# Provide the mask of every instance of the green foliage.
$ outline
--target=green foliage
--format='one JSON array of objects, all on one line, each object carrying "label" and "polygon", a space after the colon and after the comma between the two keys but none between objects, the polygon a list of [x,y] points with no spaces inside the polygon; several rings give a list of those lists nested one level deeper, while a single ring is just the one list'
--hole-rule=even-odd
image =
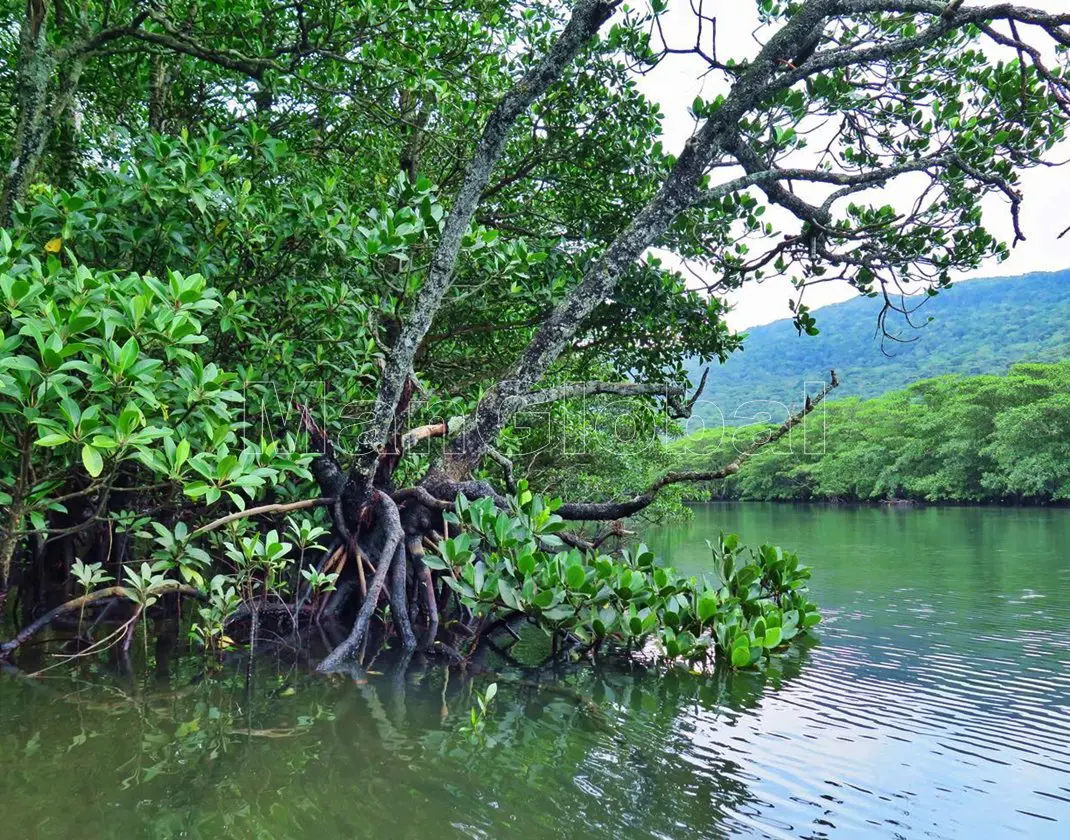
[{"label": "green foliage", "polygon": [[470,709],[468,721],[459,727],[459,732],[475,744],[481,745],[486,743],[487,720],[490,706],[497,694],[498,690],[498,683],[492,682],[482,691],[474,690],[475,702]]},{"label": "green foliage", "polygon": [[[86,564],[79,558],[71,566],[71,577],[75,580],[82,591],[83,596],[88,594],[97,585],[114,580],[112,576],[103,571],[103,565],[99,563]],[[84,617],[84,602],[79,611],[78,629],[80,635]]]},{"label": "green foliage", "polygon": [[[1053,364],[1018,364],[1005,376],[948,376],[918,382],[908,388],[866,401],[851,399],[827,402],[788,437],[754,455],[739,472],[714,488],[690,489],[692,499],[713,494],[731,498],[771,500],[811,499],[868,501],[892,497],[935,502],[1064,502],[1070,498],[1070,361]],[[770,427],[746,427],[723,433],[707,431],[673,442],[669,447],[678,469],[698,469],[732,459],[737,441],[766,434]]]},{"label": "green foliage", "polygon": [[162,567],[144,562],[139,567],[129,566],[124,566],[123,584],[130,598],[143,609],[153,605],[158,599],[156,592],[166,583],[166,577],[162,574],[158,574]]},{"label": "green foliage", "polygon": [[[85,302],[84,315],[115,309],[109,334],[116,345],[105,345],[117,367],[127,362],[147,429],[139,429],[137,458],[157,476],[180,482],[188,498],[211,505],[226,499],[239,507],[289,475],[307,477],[290,432],[297,428],[294,401],[316,407],[317,418],[344,451],[362,430],[354,409],[371,401],[384,348],[419,283],[444,214],[435,185],[425,176],[413,181],[373,168],[362,178],[342,179],[335,167],[318,165],[253,123],[226,132],[213,127],[142,139],[115,166],[89,170],[68,190],[41,184],[15,219],[11,270],[42,255],[41,284],[63,282],[66,274],[86,277],[103,291]],[[455,330],[430,337],[420,376],[431,388],[409,408],[411,426],[466,413],[497,372],[495,359],[521,348],[532,332],[533,317],[561,298],[593,257],[556,250],[557,237],[542,242],[506,237],[479,224],[464,238],[456,297],[442,317]],[[651,263],[630,273],[616,309],[592,317],[590,338],[603,349],[562,360],[557,381],[584,378],[597,370],[608,379],[642,368],[647,380],[679,380],[684,344],[720,355],[733,345],[719,316],[720,303],[687,292],[682,278]],[[616,467],[643,459],[617,457],[615,426],[621,422],[637,430],[632,449],[656,445],[650,401],[628,400],[593,411],[586,405],[558,405],[549,425],[527,416],[506,433],[503,448],[514,453],[540,452],[532,467],[538,485],[584,494],[626,484]],[[46,424],[41,445],[59,447],[54,460],[71,460],[106,484],[127,453],[104,448],[115,435],[87,426],[92,434]],[[593,462],[586,468],[565,467],[558,444],[562,434],[580,441]],[[406,480],[421,476],[431,450],[410,451],[400,474]],[[89,412],[87,424],[122,410],[121,395]],[[628,336],[621,333],[619,306],[634,301]],[[531,322],[525,330],[505,330],[506,347],[496,325]],[[467,386],[458,392],[453,385],[457,370],[464,369]],[[14,458],[0,468],[17,471]]]},{"label": "green foliage", "polygon": [[113,580],[113,577],[104,572],[101,563],[84,564],[79,558],[71,565],[71,574],[85,594],[95,586]]},{"label": "green foliage", "polygon": [[[200,527],[254,500],[286,501],[315,495],[295,405],[310,408],[346,466],[387,361],[429,278],[442,230],[483,125],[560,33],[567,4],[476,0],[454,7],[398,0],[354,4],[200,3],[86,2],[77,16],[58,3],[0,8],[0,50],[6,54],[0,104],[12,117],[0,129],[0,156],[7,165],[0,236],[0,592],[32,542],[66,550],[109,532],[123,536],[126,580],[143,605],[164,585],[192,585],[208,597],[196,634],[207,645],[221,645],[233,610],[334,586],[334,577],[305,566],[327,518],[294,525],[233,523],[193,547]],[[1064,133],[1058,85],[1035,68],[988,61],[971,27],[854,69],[840,64],[790,81],[781,57],[765,57],[765,80],[738,93],[739,112],[700,168],[710,180],[663,188],[677,160],[662,144],[660,108],[641,94],[633,68],[657,63],[650,14],[624,8],[508,130],[460,246],[446,293],[413,357],[413,386],[402,429],[467,416],[530,347],[537,328],[598,265],[611,265],[614,280],[527,388],[591,379],[639,379],[646,385],[685,385],[684,358],[723,361],[741,342],[726,326],[722,293],[773,270],[804,286],[838,262],[857,289],[874,295],[883,281],[872,265],[935,293],[957,272],[1007,251],[982,225],[981,200],[991,191],[1016,192],[1017,169],[1038,165]],[[556,636],[636,645],[653,640],[668,657],[702,659],[714,647],[741,661],[728,642],[766,651],[806,620],[802,607],[778,604],[777,580],[796,581],[781,554],[756,553],[761,580],[735,592],[729,579],[708,591],[658,566],[644,549],[616,556],[563,551],[553,507],[524,487],[508,512],[480,501],[457,510],[465,531],[441,549],[460,599],[481,616],[503,608],[529,612]],[[639,490],[668,459],[661,436],[674,432],[646,399],[567,401],[541,418],[529,404],[494,441],[544,494],[609,498]],[[781,232],[768,219],[769,195],[757,188],[714,190],[723,156],[750,148],[763,168],[789,167],[817,124],[862,126],[838,135],[820,165],[848,180],[925,159],[932,163],[926,198],[904,216],[873,189],[840,191],[820,224]],[[867,493],[897,488],[930,456],[943,465],[915,486],[923,494],[993,491],[989,471],[978,470],[962,440],[931,453],[932,429],[921,428]],[[1007,488],[1061,487],[1060,458],[1023,461],[1021,431],[1060,421],[1066,409],[1053,392],[1034,412],[992,423],[986,459],[1006,466]],[[913,37],[921,14],[875,14],[826,21],[824,47],[865,56],[865,46]],[[442,452],[437,437],[407,451],[393,478],[398,486],[421,478]],[[602,263],[612,245],[643,239],[644,258]],[[682,259],[718,282],[701,294],[674,268]],[[799,9],[795,3],[761,2],[762,20],[776,26]],[[986,429],[982,396],[955,423]],[[844,484],[843,470],[821,477],[813,464],[792,480]],[[728,98],[694,101],[695,117],[716,116]],[[811,335],[818,327],[799,297],[795,325]],[[659,517],[680,500],[675,488],[646,513]],[[851,458],[860,466],[879,457],[868,439]],[[778,243],[767,260],[749,252],[754,242]],[[734,627],[731,640],[717,639],[713,627]],[[860,99],[858,78],[879,81]],[[732,58],[729,84],[747,68]]]},{"label": "green foliage", "polygon": [[728,657],[735,668],[756,664],[770,651],[788,642],[821,621],[816,605],[808,600],[806,583],[811,573],[810,568],[800,564],[798,557],[775,546],[765,545],[744,555],[736,536],[722,534],[717,544],[710,544],[721,585],[717,593],[706,591],[698,603],[699,619],[715,618],[714,634],[719,652]]},{"label": "green foliage", "polygon": [[6,494],[14,529],[27,517],[35,530],[48,530],[47,514],[66,514],[68,501],[107,492],[121,476],[144,475],[146,484],[157,482],[213,504],[224,492],[239,506],[266,487],[279,483],[286,473],[306,476],[307,457],[296,454],[294,441],[257,443],[239,437],[244,399],[238,377],[203,359],[197,348],[207,342],[204,319],[220,309],[219,297],[200,275],[170,274],[166,283],[150,275],[90,270],[69,254],[44,253],[41,260],[30,242],[0,232],[0,465],[0,484],[10,489]]},{"label": "green foliage", "polygon": [[291,543],[282,541],[277,531],[273,529],[265,534],[254,532],[247,536],[240,536],[224,542],[226,555],[233,565],[240,590],[247,592],[250,601],[258,590],[264,594],[278,592],[284,585],[284,574],[293,563],[290,553],[293,547]]},{"label": "green foliage", "polygon": [[316,569],[303,569],[301,575],[307,583],[311,591],[318,593],[323,593],[333,591],[339,576],[338,573],[323,573]]},{"label": "green foliage", "polygon": [[[640,399],[625,397],[595,397],[587,400],[555,403],[524,415],[501,436],[500,448],[516,462],[524,464],[528,483],[543,494],[570,499],[624,499],[642,491],[649,483],[651,472],[670,468],[672,460],[666,448],[666,439],[680,433],[679,425],[669,420],[663,409]],[[687,514],[681,503],[683,490],[671,486],[659,494],[653,503],[639,514],[644,521],[655,522]],[[586,376],[614,376],[610,370],[591,369]],[[487,471],[493,477],[495,468],[490,464]]]},{"label": "green foliage", "polygon": [[211,558],[205,550],[190,544],[190,535],[187,525],[183,522],[178,522],[172,531],[160,523],[154,521],[150,523],[155,536],[147,531],[138,532],[140,537],[153,539],[155,548],[152,554],[157,568],[164,571],[178,570],[180,578],[186,583],[203,588],[205,582],[204,573],[211,564]]},{"label": "green foliage", "polygon": [[489,498],[471,502],[460,496],[452,519],[463,531],[440,545],[441,556],[424,559],[429,567],[450,572],[444,579],[472,615],[489,619],[502,612],[528,615],[553,637],[571,638],[588,650],[607,643],[649,650],[668,659],[697,663],[710,661],[715,653],[736,667],[751,666],[819,620],[815,606],[805,598],[809,568],[800,565],[797,557],[770,545],[747,553],[734,535],[724,537],[713,549],[719,584],[679,575],[670,567],[661,565],[644,544],[616,555],[565,549],[558,535],[566,523],[554,513],[560,502],[544,499],[521,486],[508,511],[497,510]]},{"label": "green foliage", "polygon": [[207,650],[216,647],[227,647],[232,641],[225,634],[226,621],[237,611],[241,603],[241,599],[231,577],[224,575],[217,575],[212,578],[208,591],[208,603],[198,608],[198,620],[192,624],[189,633],[190,638],[200,643]]}]

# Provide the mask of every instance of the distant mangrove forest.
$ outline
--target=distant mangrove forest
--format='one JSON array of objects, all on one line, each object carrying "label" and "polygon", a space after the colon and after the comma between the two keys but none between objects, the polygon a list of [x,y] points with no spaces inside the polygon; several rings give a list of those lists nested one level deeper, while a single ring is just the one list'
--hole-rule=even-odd
[{"label": "distant mangrove forest", "polygon": [[[867,400],[852,398],[827,402],[807,420],[807,426],[756,452],[737,473],[719,481],[688,487],[688,499],[722,498],[756,500],[873,501],[895,499],[934,502],[1045,504],[1070,501],[1070,360],[1052,364],[1018,364],[1005,375],[945,376],[922,380],[905,389]],[[708,463],[724,463],[775,428],[772,424],[701,431],[670,444],[669,451],[677,469],[700,469]]]}]

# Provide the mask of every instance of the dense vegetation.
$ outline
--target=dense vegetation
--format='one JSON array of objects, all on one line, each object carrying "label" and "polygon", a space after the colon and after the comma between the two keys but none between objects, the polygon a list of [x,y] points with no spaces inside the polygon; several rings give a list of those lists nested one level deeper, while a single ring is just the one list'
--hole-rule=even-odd
[{"label": "dense vegetation", "polygon": [[[680,51],[659,40],[662,0],[637,13],[616,0],[327,3],[313,2],[29,2],[0,4],[0,105],[14,117],[0,128],[0,152],[7,160],[0,211],[0,603],[24,628],[4,649],[10,653],[38,629],[76,614],[80,644],[129,646],[139,624],[198,600],[193,638],[213,650],[271,620],[298,647],[312,618],[339,627],[322,669],[349,667],[377,629],[404,645],[464,656],[494,628],[526,616],[559,642],[554,653],[657,640],[663,654],[751,663],[810,620],[794,556],[763,547],[748,562],[723,561],[720,586],[680,580],[633,554],[608,558],[601,548],[620,528],[584,533],[563,523],[611,522],[649,509],[664,489],[735,472],[744,455],[716,469],[649,477],[651,440],[694,407],[682,359],[722,360],[741,343],[726,327],[719,293],[777,271],[795,278],[797,326],[815,329],[802,297],[809,284],[839,279],[870,295],[946,289],[952,275],[1008,251],[983,225],[982,200],[1003,197],[1017,221],[1019,171],[1047,163],[1070,118],[1070,85],[1063,74],[1070,16],[1008,6],[892,0],[758,1],[762,40],[723,60],[700,36],[692,52],[718,81],[719,91],[692,104],[697,130],[677,155],[661,145],[658,109],[638,92],[633,75]],[[666,250],[717,279],[702,295],[649,253]],[[775,432],[786,436],[837,384],[836,378]],[[808,146],[816,126],[841,125],[817,157]],[[879,189],[895,181],[911,194],[903,208],[885,202]],[[577,457],[561,441],[579,438],[600,448]],[[1020,23],[1057,61],[1016,39]],[[712,31],[698,6],[697,31]]]},{"label": "dense vegetation", "polygon": [[[919,381],[908,388],[868,400],[851,399],[832,401],[807,419],[806,427],[755,454],[737,473],[700,491],[691,486],[692,498],[718,497],[763,500],[871,501],[891,498],[933,502],[1049,503],[1070,501],[1070,360],[1054,364],[1019,364],[1003,376],[947,376]],[[769,433],[770,427],[750,426],[719,432],[707,430],[672,443],[670,450],[680,468],[697,469],[708,463],[722,463],[731,458],[738,445]]]},{"label": "dense vegetation", "polygon": [[[855,396],[869,399],[924,379],[947,374],[1003,374],[1016,362],[1055,362],[1070,355],[1070,270],[1017,277],[993,278],[957,284],[952,292],[932,298],[908,299],[903,303],[913,311],[909,318],[900,312],[890,311],[886,325],[894,340],[872,329],[881,303],[865,297],[815,310],[819,335],[801,335],[789,319],[749,329],[744,347],[713,372],[695,407],[691,430],[725,421],[729,425],[749,425],[764,418],[779,422],[788,408],[802,402],[805,384],[822,380],[833,367],[844,379],[836,398]],[[703,367],[697,360],[687,365],[693,382],[698,383]]]}]

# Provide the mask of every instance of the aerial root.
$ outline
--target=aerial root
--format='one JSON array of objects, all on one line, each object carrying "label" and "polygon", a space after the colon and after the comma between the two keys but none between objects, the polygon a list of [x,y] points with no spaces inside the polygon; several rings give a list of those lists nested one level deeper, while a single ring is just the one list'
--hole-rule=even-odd
[{"label": "aerial root", "polygon": [[391,610],[396,630],[406,650],[413,650],[416,646],[416,640],[410,624],[406,594],[407,574],[405,561],[406,557],[406,551],[403,541],[399,540],[396,545],[391,563],[391,579],[390,596]]}]

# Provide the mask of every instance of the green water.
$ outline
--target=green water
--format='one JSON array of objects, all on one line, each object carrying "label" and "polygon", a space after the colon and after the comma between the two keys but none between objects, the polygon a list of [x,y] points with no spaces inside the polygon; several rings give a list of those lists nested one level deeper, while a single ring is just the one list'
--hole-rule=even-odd
[{"label": "green water", "polygon": [[[778,657],[766,674],[656,675],[627,667],[586,668],[537,678],[515,673],[465,675],[383,655],[365,672],[327,679],[308,675],[305,668],[235,656],[218,675],[207,675],[196,656],[128,674],[105,661],[53,669],[31,681],[0,673],[0,839],[55,838],[651,837],[1067,837],[1070,817],[1070,511],[961,509],[897,510],[740,505],[699,508],[693,523],[652,532],[648,539],[682,569],[699,574],[707,567],[706,538],[723,529],[797,548],[816,569],[812,588],[827,617],[815,641]],[[482,738],[464,734],[473,691],[494,680],[500,685]],[[39,650],[33,668],[55,661]]]}]

